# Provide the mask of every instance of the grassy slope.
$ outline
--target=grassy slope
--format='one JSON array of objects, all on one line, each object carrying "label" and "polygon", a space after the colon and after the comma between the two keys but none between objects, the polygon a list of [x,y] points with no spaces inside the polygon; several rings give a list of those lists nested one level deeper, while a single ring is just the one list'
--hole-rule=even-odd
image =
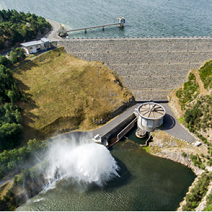
[{"label": "grassy slope", "polygon": [[78,129],[88,130],[97,126],[93,122],[93,118],[100,118],[106,116],[107,114],[123,104],[123,102],[127,102],[132,95],[129,91],[122,87],[118,79],[114,73],[100,62],[92,62],[84,61],[73,56],[66,54],[63,48],[61,47],[48,52],[31,61],[30,61],[16,69],[14,75],[22,91],[27,96],[27,102],[20,104],[21,108],[23,108],[24,122],[23,122],[25,130],[24,139],[26,141],[31,138],[43,139],[56,133],[66,130],[80,128]]}]

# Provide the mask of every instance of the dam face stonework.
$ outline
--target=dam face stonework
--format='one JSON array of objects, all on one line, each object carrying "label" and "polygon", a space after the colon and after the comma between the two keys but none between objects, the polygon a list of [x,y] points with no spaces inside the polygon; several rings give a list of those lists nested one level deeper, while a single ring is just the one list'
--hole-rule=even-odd
[{"label": "dam face stonework", "polygon": [[74,39],[59,41],[58,44],[65,47],[66,52],[82,59],[90,61],[103,61],[105,65],[111,69],[119,75],[124,85],[131,90],[137,101],[142,100],[166,100],[168,94],[171,90],[176,88],[186,81],[186,78],[190,69],[199,69],[204,62],[212,58],[212,38],[121,38],[117,39]]}]

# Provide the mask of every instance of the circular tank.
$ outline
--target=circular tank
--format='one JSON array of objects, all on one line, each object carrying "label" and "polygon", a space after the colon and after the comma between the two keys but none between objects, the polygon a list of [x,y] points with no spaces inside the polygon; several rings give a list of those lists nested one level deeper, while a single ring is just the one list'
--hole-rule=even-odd
[{"label": "circular tank", "polygon": [[137,109],[138,118],[137,123],[137,124],[139,128],[148,132],[150,132],[154,131],[154,129],[162,125],[165,114],[165,109],[162,105],[152,102],[148,102],[141,104]]}]

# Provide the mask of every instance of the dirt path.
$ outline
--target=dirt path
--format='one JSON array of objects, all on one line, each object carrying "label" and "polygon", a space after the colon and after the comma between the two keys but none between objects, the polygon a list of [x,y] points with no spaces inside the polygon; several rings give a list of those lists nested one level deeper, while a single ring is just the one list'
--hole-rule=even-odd
[{"label": "dirt path", "polygon": [[197,83],[199,84],[200,90],[200,94],[206,95],[210,95],[210,92],[209,92],[205,89],[199,74],[198,70],[191,70],[191,72],[195,75]]}]

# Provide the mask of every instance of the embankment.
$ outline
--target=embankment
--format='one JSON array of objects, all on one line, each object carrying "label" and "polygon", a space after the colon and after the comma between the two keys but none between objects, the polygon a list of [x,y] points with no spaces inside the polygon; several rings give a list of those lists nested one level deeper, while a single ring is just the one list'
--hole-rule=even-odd
[{"label": "embankment", "polygon": [[167,95],[171,90],[176,88],[186,81],[187,75],[190,69],[198,69],[203,63],[205,61],[212,58],[212,38],[122,38],[112,39],[106,38],[108,39],[67,39],[62,41],[58,41],[58,45],[61,45],[65,47],[67,53],[72,54],[82,59],[90,61],[103,61],[105,65],[117,73],[122,79],[123,84],[129,89],[130,89],[137,100],[162,100],[167,99]]}]

